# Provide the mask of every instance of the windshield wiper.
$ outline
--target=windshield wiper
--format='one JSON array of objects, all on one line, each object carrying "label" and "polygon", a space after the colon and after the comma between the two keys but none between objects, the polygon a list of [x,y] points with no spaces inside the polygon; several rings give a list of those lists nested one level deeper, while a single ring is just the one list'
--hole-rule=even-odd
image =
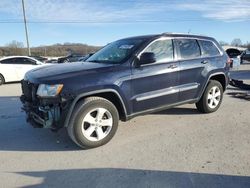
[{"label": "windshield wiper", "polygon": [[102,61],[98,60],[89,60],[91,61],[86,61],[89,62],[98,63],[102,63]]},{"label": "windshield wiper", "polygon": [[118,63],[113,61],[107,60],[88,60],[90,61],[86,61],[89,62],[97,63],[110,64],[116,64]]}]

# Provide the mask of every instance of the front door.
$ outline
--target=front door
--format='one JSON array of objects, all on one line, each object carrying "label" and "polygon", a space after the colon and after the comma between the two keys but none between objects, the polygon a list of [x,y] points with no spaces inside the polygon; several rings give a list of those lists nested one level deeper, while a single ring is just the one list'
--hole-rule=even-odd
[{"label": "front door", "polygon": [[156,58],[156,62],[151,64],[140,65],[140,67],[132,67],[132,85],[131,92],[133,108],[133,113],[156,109],[162,107],[176,103],[178,99],[179,68],[178,63],[176,62],[174,56],[173,43],[171,39],[163,38],[156,40],[147,46],[142,52],[153,52]]}]

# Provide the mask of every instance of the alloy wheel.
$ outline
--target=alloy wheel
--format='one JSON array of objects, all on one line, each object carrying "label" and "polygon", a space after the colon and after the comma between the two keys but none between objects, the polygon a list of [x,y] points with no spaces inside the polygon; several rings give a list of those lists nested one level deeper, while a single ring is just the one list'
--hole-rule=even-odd
[{"label": "alloy wheel", "polygon": [[82,132],[86,139],[87,139],[90,141],[99,141],[105,138],[110,132],[112,128],[113,124],[113,119],[111,114],[107,109],[103,108],[97,108],[88,112],[83,119],[82,124]]},{"label": "alloy wheel", "polygon": [[216,108],[220,102],[221,98],[221,92],[219,88],[220,87],[214,86],[209,90],[207,100],[208,106],[212,109]]}]

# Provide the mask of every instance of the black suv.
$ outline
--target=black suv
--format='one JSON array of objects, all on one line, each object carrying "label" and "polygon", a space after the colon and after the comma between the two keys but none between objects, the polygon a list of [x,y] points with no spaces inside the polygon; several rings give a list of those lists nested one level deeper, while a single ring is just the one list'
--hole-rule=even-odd
[{"label": "black suv", "polygon": [[79,54],[71,54],[65,57],[58,58],[57,63],[64,63],[75,62],[80,61],[78,60],[86,56]]},{"label": "black suv", "polygon": [[215,39],[209,37],[181,34],[174,34],[164,33],[166,34],[133,37],[120,40],[111,43],[101,49],[84,62],[69,64],[53,65],[40,68],[29,71],[22,82],[23,95],[20,97],[23,104],[23,108],[27,114],[27,121],[36,127],[47,128],[54,130],[58,130],[64,127],[67,128],[69,135],[76,144],[83,148],[97,147],[106,143],[113,137],[118,127],[118,120],[126,121],[134,117],[142,114],[146,114],[186,103],[195,103],[198,110],[203,113],[208,113],[216,111],[221,104],[223,95],[228,83],[229,60],[226,54],[216,41]]},{"label": "black suv", "polygon": [[241,56],[241,63],[243,63],[243,60],[250,61],[250,49],[248,49],[242,53]]}]

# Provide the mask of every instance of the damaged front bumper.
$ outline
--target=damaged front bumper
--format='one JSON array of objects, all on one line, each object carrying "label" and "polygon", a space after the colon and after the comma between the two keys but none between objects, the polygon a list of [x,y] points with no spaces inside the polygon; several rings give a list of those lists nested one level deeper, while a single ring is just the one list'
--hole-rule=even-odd
[{"label": "damaged front bumper", "polygon": [[23,94],[20,98],[23,104],[23,108],[22,109],[26,112],[27,118],[26,117],[27,122],[31,124],[33,127],[40,128],[48,128],[53,130],[57,130],[63,127],[64,124],[65,114],[67,110],[66,106],[63,107],[61,102],[59,102],[59,99],[38,99],[40,100],[34,103],[26,100],[24,95]]}]

